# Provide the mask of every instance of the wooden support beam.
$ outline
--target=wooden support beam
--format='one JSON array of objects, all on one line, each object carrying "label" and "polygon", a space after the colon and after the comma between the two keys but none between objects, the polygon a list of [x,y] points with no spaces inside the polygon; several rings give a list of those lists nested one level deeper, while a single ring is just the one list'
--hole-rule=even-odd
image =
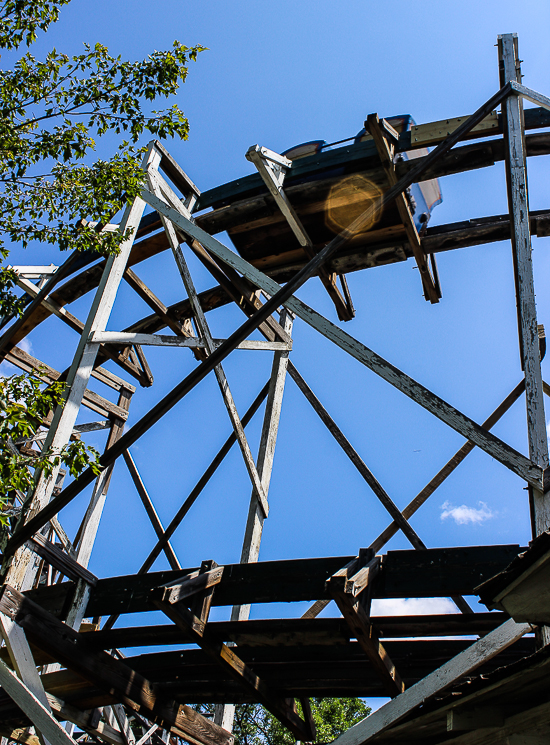
[{"label": "wooden support beam", "polygon": [[[155,532],[160,540],[165,534],[164,529],[139,473],[136,465],[128,449],[127,450],[123,453],[123,457],[140,498]],[[181,569],[181,566],[170,543],[171,542],[167,542],[163,549],[167,559],[172,569]]]},{"label": "wooden support beam", "polygon": [[[43,306],[78,333],[82,334],[85,324],[53,299],[47,296],[41,300]],[[134,364],[126,359],[125,355],[112,349],[102,346],[101,350],[104,354],[132,376],[140,381],[142,385],[150,385],[146,379],[146,375]],[[17,284],[30,296],[34,297],[38,296],[39,289],[30,281],[20,277]],[[7,349],[9,352],[9,344]]]},{"label": "wooden support beam", "polygon": [[[41,678],[38,673],[33,654],[23,629],[18,626],[10,617],[0,612],[0,631],[10,659],[11,665],[21,682],[43,707],[50,713],[50,707],[44,689]],[[49,745],[46,734],[39,728],[37,733],[40,739],[41,745]],[[20,692],[21,699],[17,699],[12,696],[13,700],[20,705],[26,700],[24,694]],[[22,707],[24,712],[29,716],[29,709]],[[3,682],[0,675],[0,683],[3,687]],[[9,693],[9,689],[5,689]]]},{"label": "wooden support beam", "polygon": [[[82,566],[87,567],[90,559],[112,475],[113,466],[106,468],[97,478],[89,504],[74,541],[75,557]],[[77,630],[79,629],[88,603],[93,584],[87,581],[86,577],[80,577],[65,616],[66,623]],[[121,436],[124,429],[124,421],[120,419],[115,419],[111,426],[107,441],[106,447],[111,447]],[[128,412],[131,400],[132,392],[124,388],[120,390],[118,404],[124,411]]]},{"label": "wooden support beam", "polygon": [[[274,354],[264,419],[257,461],[257,468],[265,493],[268,494],[270,484],[282,404],[287,369],[289,362],[288,350]],[[253,491],[250,501],[241,554],[241,563],[252,563],[258,561],[265,516],[255,492]],[[237,605],[232,608],[231,620],[244,620],[249,617],[250,605]],[[280,319],[281,326],[286,334],[291,335],[293,326],[293,316],[284,309]]]},{"label": "wooden support beam", "polygon": [[112,745],[125,745],[121,732],[104,722],[100,721],[100,713],[98,709],[91,709],[86,711],[82,711],[76,707],[69,704],[51,693],[46,694],[49,703],[52,710],[60,720],[66,720],[71,722],[90,735],[98,737],[99,739]]},{"label": "wooden support beam", "polygon": [[[479,584],[503,570],[523,549],[518,545],[506,545],[399,551],[390,551],[383,558],[379,583],[374,596],[381,598],[424,597],[448,597],[452,595],[471,595]],[[237,604],[298,602],[330,597],[325,586],[326,580],[356,556],[329,557],[226,565],[213,601],[215,606],[232,606]],[[107,616],[114,613],[134,613],[150,611],[149,594],[152,588],[174,581],[181,581],[184,576],[194,574],[196,568],[99,579],[92,591],[86,612],[87,616]],[[29,597],[53,613],[59,613],[65,605],[68,593],[75,589],[71,582],[51,587],[43,587],[29,592]]]},{"label": "wooden support beam", "polygon": [[[13,347],[6,353],[5,360],[27,372],[32,372],[49,385],[53,382],[59,380],[62,376],[62,374],[50,366],[34,357],[18,347]],[[110,418],[115,417],[123,419],[127,419],[128,413],[118,406],[93,391],[86,389],[83,397],[82,404],[91,410],[102,416]],[[134,387],[130,386],[134,391]]]},{"label": "wooden support beam", "polygon": [[[440,296],[436,282],[430,271],[430,267],[414,222],[414,218],[404,192],[396,197],[396,205],[419,270],[426,299],[433,303],[439,302]],[[365,122],[365,126],[373,138],[390,186],[394,186],[398,181],[394,161],[395,140],[389,144],[388,128],[391,126],[384,120],[380,121],[377,114],[370,114]],[[395,136],[398,142],[398,134],[394,132]]]},{"label": "wooden support beam", "polygon": [[461,653],[360,722],[349,729],[333,742],[338,745],[363,745],[372,737],[395,725],[405,717],[415,708],[436,694],[440,693],[454,683],[475,670],[481,665],[494,657],[533,629],[529,624],[517,624],[511,619],[473,644]]},{"label": "wooden support beam", "polygon": [[[213,369],[230,419],[233,426],[248,474],[266,518],[269,511],[268,502],[234,401],[225,373],[221,364],[216,364]],[[196,325],[201,337],[205,342],[208,356],[212,356],[216,349],[204,312],[200,303],[182,250],[173,223],[162,215],[160,215],[178,268],[192,307]],[[179,214],[191,216],[156,170],[152,169],[148,175],[150,188],[156,196],[168,199],[172,206]]]},{"label": "wooden support beam", "polygon": [[31,549],[48,563],[59,571],[64,576],[76,582],[82,579],[94,587],[99,579],[68,554],[61,550],[61,548],[48,540],[40,534],[36,534],[29,542]]},{"label": "wooden support beam", "polygon": [[48,709],[2,660],[0,660],[0,685],[17,704],[39,730],[51,745],[74,745],[74,741],[54,717]]},{"label": "wooden support beam", "polygon": [[[404,689],[404,685],[395,667],[382,644],[365,608],[360,599],[361,595],[375,579],[379,571],[381,558],[372,556],[372,551],[365,555],[363,560],[359,557],[356,561],[352,562],[327,580],[327,587],[330,594],[335,601],[349,627],[352,634],[358,641],[380,679],[388,695],[393,697],[401,693]],[[358,567],[368,556],[372,557],[364,567]]]},{"label": "wooden support beam", "polygon": [[[123,343],[150,346],[157,346],[178,347],[196,349],[205,349],[207,344],[204,340],[196,337],[187,337],[164,335],[154,335],[126,332],[118,332],[106,331],[92,335],[91,342],[106,344],[116,344]],[[291,343],[273,341],[251,340],[244,340],[235,349],[275,351],[286,351],[291,349]],[[226,339],[212,339],[214,349],[221,345]]]},{"label": "wooden support beam", "polygon": [[297,713],[293,702],[291,706],[288,701],[272,690],[240,658],[232,648],[215,638],[208,628],[206,621],[209,608],[200,618],[183,606],[181,602],[170,603],[170,592],[168,588],[161,587],[152,591],[151,596],[153,602],[159,608],[183,631],[228,673],[242,685],[259,702],[269,711],[300,740],[306,740],[311,730]]},{"label": "wooden support beam", "polygon": [[[269,646],[276,648],[315,646],[335,646],[347,644],[351,636],[348,626],[343,618],[323,618],[311,619],[293,618],[289,619],[262,619],[243,621],[209,621],[209,627],[221,641],[234,642],[240,646],[252,647]],[[377,616],[372,619],[381,638],[425,637],[466,636],[483,636],[506,620],[506,614],[499,612],[466,614],[454,614],[407,616]],[[139,627],[121,627],[107,630],[103,628],[87,635],[87,643],[90,648],[107,650],[115,648],[144,647],[155,645],[180,645],[189,641],[188,637],[174,626],[165,624]]]},{"label": "wooden support beam", "polygon": [[0,610],[23,627],[36,646],[50,654],[64,665],[131,708],[158,722],[172,732],[195,744],[208,745],[233,745],[233,737],[187,706],[182,705],[159,693],[157,687],[119,660],[104,652],[91,652],[86,644],[85,637],[59,621],[9,585],[4,585],[0,595]]},{"label": "wooden support beam", "polygon": [[163,596],[163,600],[171,604],[176,603],[186,598],[194,596],[198,593],[215,586],[221,581],[225,567],[217,565],[208,571],[203,567],[196,573],[189,575],[182,580],[171,582],[163,586],[166,591]]},{"label": "wooden support beam", "polygon": [[[548,441],[546,427],[537,323],[529,214],[522,102],[519,96],[511,95],[503,104],[506,175],[507,180],[516,294],[521,362],[525,375],[527,423],[530,459],[545,470],[549,464]],[[516,34],[507,34],[498,37],[498,43],[501,85],[512,82],[521,83],[521,73]],[[543,488],[530,483],[530,496],[533,537],[550,528],[550,495],[545,496]]]},{"label": "wooden support beam", "polygon": [[[269,191],[288,223],[296,238],[306,254],[310,259],[314,257],[316,253],[312,242],[283,189],[283,184],[286,172],[291,165],[291,161],[284,157],[266,148],[256,145],[249,148],[245,157],[255,165]],[[318,273],[320,278],[336,308],[339,319],[343,321],[351,320],[355,315],[353,305],[343,297],[336,283],[337,276],[334,272],[330,272],[325,266],[321,266]]]}]

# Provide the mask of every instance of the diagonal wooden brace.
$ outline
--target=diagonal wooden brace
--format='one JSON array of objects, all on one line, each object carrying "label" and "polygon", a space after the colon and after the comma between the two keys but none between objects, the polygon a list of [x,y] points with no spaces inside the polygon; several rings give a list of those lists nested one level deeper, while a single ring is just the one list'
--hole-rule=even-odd
[{"label": "diagonal wooden brace", "polygon": [[208,720],[189,707],[173,700],[157,686],[123,663],[105,652],[97,652],[90,648],[86,640],[86,634],[79,634],[12,587],[5,584],[0,592],[0,610],[24,629],[32,643],[68,668],[124,704],[194,745],[233,745],[234,739],[232,735]]},{"label": "diagonal wooden brace", "polygon": [[193,610],[199,606],[200,617],[184,606],[182,601],[170,602],[170,589],[164,586],[151,590],[151,600],[160,609],[191,639],[209,656],[246,689],[269,711],[287,727],[298,740],[305,741],[311,740],[311,726],[302,720],[296,710],[294,701],[283,698],[278,692],[274,691],[252,671],[250,667],[237,655],[234,649],[219,640],[206,625],[215,584],[204,592],[209,594],[199,598],[203,603],[195,603]]},{"label": "diagonal wooden brace", "polygon": [[[311,259],[316,253],[311,240],[284,191],[282,186],[286,173],[291,164],[290,160],[266,148],[256,145],[249,148],[245,157],[254,164],[272,196],[288,223],[291,229],[307,256]],[[351,320],[355,313],[345,278],[342,274],[341,279],[345,297],[340,293],[336,283],[336,273],[329,271],[325,266],[321,266],[318,273],[320,278],[336,308],[339,319],[343,321]]]},{"label": "diagonal wooden brace", "polygon": [[[434,270],[434,277],[430,271],[427,258],[423,250],[420,237],[415,226],[412,213],[405,195],[401,193],[396,199],[396,204],[418,267],[420,272],[426,299],[433,303],[438,303],[441,296],[439,291],[435,265],[431,266]],[[379,120],[378,115],[374,113],[369,115],[365,123],[365,127],[372,136],[388,179],[390,187],[395,185],[398,180],[393,159],[394,155],[394,145],[399,136],[386,120]]]},{"label": "diagonal wooden brace", "polygon": [[396,669],[380,641],[368,614],[360,600],[361,593],[365,592],[374,579],[378,572],[380,564],[379,556],[372,558],[363,566],[359,566],[369,555],[365,552],[363,558],[359,557],[327,580],[326,586],[339,608],[350,629],[368,658],[373,668],[378,675],[389,696],[394,697],[404,691],[404,685]]}]

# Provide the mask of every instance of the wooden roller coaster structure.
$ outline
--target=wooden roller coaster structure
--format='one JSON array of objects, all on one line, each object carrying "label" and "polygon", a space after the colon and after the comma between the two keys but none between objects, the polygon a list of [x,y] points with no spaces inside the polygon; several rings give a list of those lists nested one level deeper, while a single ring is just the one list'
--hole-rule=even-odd
[{"label": "wooden roller coaster structure", "polygon": [[[43,447],[55,450],[89,431],[108,429],[100,476],[89,469],[65,486],[58,467],[38,475],[32,495],[16,495],[12,531],[4,536],[0,620],[0,735],[28,745],[101,741],[129,745],[183,740],[204,745],[231,745],[232,705],[243,702],[260,702],[302,742],[316,741],[309,700],[313,696],[389,696],[393,700],[339,738],[342,745],[378,742],[468,743],[480,727],[493,727],[490,742],[510,742],[516,730],[485,716],[465,728],[463,710],[443,720],[435,702],[473,676],[486,676],[505,698],[509,678],[497,669],[507,666],[531,676],[513,711],[525,733],[533,704],[546,707],[537,722],[546,721],[550,693],[533,670],[546,671],[546,628],[533,637],[533,623],[515,621],[504,610],[475,614],[463,597],[506,568],[523,549],[516,545],[429,549],[408,521],[476,446],[524,480],[528,486],[534,537],[550,528],[548,456],[541,367],[545,337],[537,323],[530,236],[550,236],[550,209],[529,213],[525,159],[550,152],[550,99],[522,85],[515,34],[499,37],[500,90],[472,115],[399,130],[373,113],[366,119],[364,136],[335,149],[322,149],[293,161],[257,145],[246,154],[259,173],[202,194],[162,145],[152,141],[143,161],[146,183],[140,197],[127,207],[120,223],[96,228],[132,232],[117,256],[72,254],[61,267],[16,267],[28,303],[21,318],[5,319],[0,344],[2,358],[46,382],[67,381],[66,402],[45,421],[43,437],[15,444],[27,456]],[[435,261],[437,253],[505,239],[512,241],[523,379],[484,423],[476,423],[296,297],[297,290],[311,277],[320,277],[342,321],[355,315],[345,274],[412,258],[418,264],[425,299],[435,304],[441,296]],[[285,380],[288,373],[390,516],[389,526],[354,556],[258,562]],[[400,511],[290,360],[294,319],[307,324],[464,437],[466,442],[404,510]],[[129,449],[210,372],[215,374],[234,430],[166,528],[162,525]],[[234,444],[238,443],[253,488],[240,563],[221,566],[210,560],[191,568],[181,567],[170,539]],[[135,575],[98,579],[87,569],[115,463],[123,458],[157,536],[157,543]],[[431,228],[411,198],[411,186],[493,164],[505,162],[510,213]],[[102,366],[108,361],[146,388],[154,382],[143,347],[189,347],[198,364],[178,385],[130,427],[129,408],[137,386]],[[272,351],[272,374],[243,417],[238,414],[222,364],[235,349]],[[80,338],[71,368],[61,372],[25,351],[20,343],[51,316],[75,330]],[[185,298],[167,307],[137,275],[136,266],[165,250],[172,253],[186,292]],[[373,598],[451,597],[460,612],[446,615],[387,617],[370,615]],[[522,394],[526,400],[529,455],[523,455],[489,431]],[[152,313],[119,332],[105,330],[123,279],[149,307]],[[310,601],[312,605],[301,618],[249,620],[251,604]],[[212,338],[207,313],[231,302],[246,318],[225,340]],[[62,526],[59,512],[92,487],[76,538],[71,541]],[[192,251],[217,282],[213,289],[197,293],[186,257]],[[259,457],[253,458],[244,429],[265,401]],[[66,308],[89,292],[94,292],[87,320],[81,321]],[[379,552],[399,530],[412,543],[410,551]],[[76,424],[81,405],[100,415],[100,423]],[[231,620],[208,621],[214,606],[231,606]],[[116,402],[90,389],[94,380],[116,392]],[[188,704],[217,704],[215,718],[206,717]],[[142,613],[140,626],[114,626],[130,613]],[[146,625],[146,613],[162,610],[167,624]],[[174,648],[128,656],[120,650],[161,646]],[[334,600],[342,617],[318,617],[321,611]],[[159,555],[165,554],[170,570],[150,572]],[[213,236],[227,230],[237,253]],[[415,718],[429,703],[425,728],[415,726]],[[524,98],[537,107],[522,111]],[[258,329],[265,340],[249,338]]]}]

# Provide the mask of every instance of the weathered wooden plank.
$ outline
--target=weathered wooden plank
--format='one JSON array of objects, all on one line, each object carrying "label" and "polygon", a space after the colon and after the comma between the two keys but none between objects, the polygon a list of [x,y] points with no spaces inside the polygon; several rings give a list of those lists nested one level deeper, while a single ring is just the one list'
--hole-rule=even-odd
[{"label": "weathered wooden plank", "polygon": [[69,668],[87,680],[103,689],[131,708],[139,710],[192,742],[207,745],[232,745],[233,737],[187,706],[180,705],[164,696],[146,679],[106,652],[90,652],[81,636],[66,625],[58,621],[41,608],[9,585],[4,585],[0,598],[0,610],[11,617],[24,628],[37,646],[47,651]]},{"label": "weathered wooden plank", "polygon": [[[522,549],[517,545],[428,549],[424,551],[392,551],[385,556],[377,583],[375,597],[385,598],[406,597],[446,597],[457,594],[470,595],[479,584],[503,570]],[[217,588],[214,600],[214,606],[271,602],[293,602],[330,597],[325,587],[326,580],[355,557],[334,557],[225,565],[223,577]],[[100,579],[92,592],[86,614],[92,617],[151,610],[147,595],[152,588],[177,580],[197,571],[196,567],[179,572],[169,571]],[[72,589],[70,582],[29,591],[28,596],[54,614],[61,613],[67,595]]]},{"label": "weathered wooden plank", "polygon": [[[206,348],[206,342],[202,339],[191,337],[184,338],[176,336],[162,335],[154,335],[126,332],[118,332],[107,331],[94,334],[90,341],[103,344],[114,344],[118,343],[189,348]],[[289,349],[289,344],[284,342],[256,340],[245,340],[235,348],[239,349],[277,351],[285,351]],[[212,339],[214,349],[226,340],[222,339]]]},{"label": "weathered wooden plank", "polygon": [[455,682],[469,673],[532,630],[529,624],[516,624],[511,618],[500,627],[472,645],[447,663],[363,720],[349,729],[334,741],[339,745],[362,745],[375,735],[396,724],[418,706],[434,695],[441,692]]},{"label": "weathered wooden plank", "polygon": [[90,572],[83,566],[57,546],[49,541],[40,534],[36,534],[29,542],[33,551],[43,558],[63,575],[74,581],[81,579],[85,580],[90,585],[95,586],[98,580],[96,576]]},{"label": "weathered wooden plank", "polygon": [[[525,376],[528,442],[530,459],[545,469],[549,464],[548,441],[545,416],[535,297],[526,167],[526,156],[523,143],[522,104],[520,97],[513,95],[508,97],[503,106],[506,174],[510,215],[512,250],[513,254],[521,361]],[[501,67],[501,83],[521,82],[521,74],[518,56],[516,34],[506,34],[498,37],[499,60]],[[550,495],[545,496],[543,488],[537,488],[537,484],[531,484],[530,496],[534,537],[550,528]]]},{"label": "weathered wooden plank", "polygon": [[[295,297],[283,298],[282,294],[277,299],[312,327],[399,390],[404,393],[444,422],[477,445],[534,486],[542,487],[542,469],[493,435],[487,432],[475,422],[418,383]],[[274,298],[278,293],[289,292],[301,283],[306,275],[314,269],[316,261],[324,261],[324,250],[330,255],[330,245],[337,246],[336,239],[306,265],[311,269],[304,268],[282,289],[277,284],[177,212],[153,197],[143,194],[147,201],[168,217],[187,234],[201,242],[220,259],[241,272]],[[397,189],[397,185],[386,192],[385,198]],[[243,333],[248,327],[246,321],[241,328]],[[136,424],[134,429],[136,437],[140,429]],[[354,227],[350,226],[348,232],[353,233]],[[263,307],[269,310],[270,301]],[[402,179],[399,184],[406,183]],[[237,339],[237,331],[233,336]]]},{"label": "weathered wooden plank", "polygon": [[[212,632],[221,640],[235,643],[241,646],[271,646],[278,647],[323,645],[339,646],[349,642],[350,631],[343,618],[323,618],[307,619],[297,618],[293,619],[267,619],[240,621],[209,622]],[[502,624],[508,618],[503,612],[477,613],[466,616],[462,614],[404,616],[370,616],[381,638],[457,636],[464,635],[470,636],[475,635],[482,636]],[[95,631],[87,638],[87,645],[94,649],[105,649],[178,644],[184,643],[189,638],[172,624],[152,626],[119,628]]]},{"label": "weathered wooden plank", "polygon": [[74,745],[74,741],[46,707],[2,660],[0,660],[0,685],[21,708],[51,745]]},{"label": "weathered wooden plank", "polygon": [[191,575],[181,581],[172,582],[167,584],[162,587],[163,593],[160,599],[164,602],[172,604],[210,588],[216,586],[221,581],[224,570],[224,566],[219,566],[207,571],[197,573],[195,576]]},{"label": "weathered wooden plank", "polygon": [[[57,370],[39,360],[23,350],[13,346],[6,354],[5,359],[12,364],[28,372],[33,372],[41,379],[48,384],[59,379],[62,375]],[[101,415],[107,417],[115,416],[125,420],[128,416],[128,412],[93,391],[87,389],[84,394],[83,401],[83,405]],[[129,386],[129,388],[135,390],[134,386]]]},{"label": "weathered wooden plank", "polygon": [[161,591],[153,590],[152,595],[154,603],[182,630],[187,634],[218,664],[242,686],[256,696],[265,708],[269,711],[300,740],[306,739],[309,734],[309,729],[304,721],[297,714],[294,702],[290,703],[274,691],[270,689],[236,653],[233,648],[218,640],[210,631],[204,618],[197,618],[179,603],[167,601],[165,588],[157,588]]},{"label": "weathered wooden plank", "polygon": [[[265,491],[268,495],[272,471],[283,397],[287,369],[289,361],[288,351],[275,354],[273,360],[269,388],[265,410],[257,462],[258,473]],[[258,561],[264,522],[266,518],[254,490],[251,495],[241,554],[241,563],[253,563]],[[231,620],[245,620],[249,618],[250,605],[235,605],[231,610]],[[280,319],[284,332],[291,336],[294,318],[284,310]]]}]

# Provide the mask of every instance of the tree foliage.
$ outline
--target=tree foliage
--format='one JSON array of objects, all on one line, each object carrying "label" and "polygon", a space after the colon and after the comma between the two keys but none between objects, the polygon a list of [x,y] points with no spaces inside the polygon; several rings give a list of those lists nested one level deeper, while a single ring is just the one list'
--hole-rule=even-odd
[{"label": "tree foliage", "polygon": [[[63,400],[64,383],[56,382],[44,389],[41,379],[28,373],[9,377],[0,378],[0,493],[9,499],[17,491],[22,498],[32,484],[33,470],[37,468],[49,473],[55,465],[65,465],[71,474],[76,476],[89,464],[99,473],[99,469],[94,456],[98,455],[93,448],[86,448],[79,439],[75,439],[55,454],[45,449],[32,451],[28,447],[24,455],[18,450],[17,445],[29,445],[37,438],[40,427],[54,406]],[[0,522],[5,525],[7,521],[6,514],[0,514]]]},{"label": "tree foliage", "polygon": [[[168,51],[155,51],[143,60],[130,61],[111,55],[104,45],[85,46],[82,53],[71,56],[53,49],[40,60],[27,49],[58,19],[61,8],[71,0],[5,0],[0,6],[0,48],[12,63],[10,69],[0,70],[0,254],[5,260],[12,245],[26,247],[35,242],[53,245],[63,250],[94,250],[103,253],[116,252],[125,236],[116,231],[98,234],[93,223],[108,223],[121,208],[138,194],[144,179],[140,167],[140,136],[188,138],[188,119],[176,104],[160,110],[152,108],[154,101],[172,96],[186,79],[189,60],[195,60],[202,47],[186,47],[176,40]],[[48,469],[47,454],[27,457],[14,453],[14,443],[23,438],[33,437],[50,408],[63,400],[62,385],[44,387],[36,377],[24,375],[0,381],[0,488],[4,496],[14,489],[25,490],[30,484],[32,465]],[[13,292],[17,277],[6,265],[0,269],[0,316],[11,317],[22,312],[26,300]],[[81,443],[73,443],[57,455],[75,475],[91,460]],[[110,159],[95,157],[97,139],[110,132],[121,139]],[[27,47],[17,60],[16,52],[23,46]]]},{"label": "tree foliage", "polygon": [[[233,732],[237,745],[295,745],[295,738],[279,721],[259,704],[241,704],[236,706]],[[330,743],[346,730],[370,714],[371,709],[359,698],[311,698],[310,703],[316,727],[316,743]],[[201,708],[204,713],[213,713],[213,705]],[[301,715],[301,708],[298,702],[298,710]]]}]

